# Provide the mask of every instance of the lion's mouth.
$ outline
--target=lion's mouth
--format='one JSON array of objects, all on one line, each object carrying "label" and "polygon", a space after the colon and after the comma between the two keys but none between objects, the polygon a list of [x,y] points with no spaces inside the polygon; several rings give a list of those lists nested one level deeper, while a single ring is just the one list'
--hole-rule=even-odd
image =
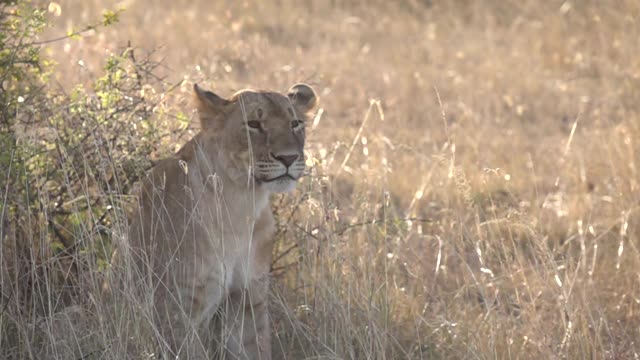
[{"label": "lion's mouth", "polygon": [[288,180],[297,181],[297,178],[295,178],[289,174],[287,173],[273,178],[267,179],[261,179],[261,182],[266,183],[272,182],[280,180]]}]

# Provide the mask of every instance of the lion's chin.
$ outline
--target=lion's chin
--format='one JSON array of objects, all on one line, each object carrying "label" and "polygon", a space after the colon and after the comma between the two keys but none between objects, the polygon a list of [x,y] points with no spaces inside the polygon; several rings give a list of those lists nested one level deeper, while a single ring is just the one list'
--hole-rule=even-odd
[{"label": "lion's chin", "polygon": [[270,192],[289,192],[295,189],[297,180],[293,178],[287,175],[288,176],[281,176],[277,178],[266,181],[264,180],[260,182],[261,186],[266,190]]}]

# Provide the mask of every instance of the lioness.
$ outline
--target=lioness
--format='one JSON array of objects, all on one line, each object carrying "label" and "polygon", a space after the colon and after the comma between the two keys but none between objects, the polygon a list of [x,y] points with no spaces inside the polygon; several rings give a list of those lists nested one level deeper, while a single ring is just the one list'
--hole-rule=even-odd
[{"label": "lioness", "polygon": [[213,354],[205,345],[217,340],[219,354],[228,358],[271,359],[270,328],[267,309],[268,281],[273,242],[274,220],[268,201],[270,193],[292,191],[305,168],[303,149],[305,141],[305,122],[317,103],[317,96],[310,86],[303,84],[293,85],[286,95],[268,91],[242,90],[227,100],[195,84],[194,92],[202,130],[171,158],[160,161],[143,181],[139,198],[139,210],[132,216],[129,237],[129,249],[138,277],[151,285],[158,333],[175,357],[207,357]]}]

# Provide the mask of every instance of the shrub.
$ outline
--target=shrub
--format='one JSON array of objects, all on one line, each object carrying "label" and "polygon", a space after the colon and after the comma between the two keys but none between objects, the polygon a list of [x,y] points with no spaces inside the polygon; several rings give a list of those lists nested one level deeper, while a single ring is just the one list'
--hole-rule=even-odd
[{"label": "shrub", "polygon": [[[95,294],[100,283],[99,279],[110,257],[113,235],[117,233],[132,185],[152,163],[146,159],[169,150],[168,144],[187,130],[188,122],[184,114],[170,110],[163,101],[167,86],[155,73],[158,63],[154,61],[152,52],[138,58],[137,50],[129,44],[119,53],[107,57],[102,74],[88,85],[76,85],[69,94],[59,89],[48,77],[57,66],[42,55],[41,46],[49,41],[39,41],[38,36],[46,26],[45,10],[26,2],[2,1],[0,5],[0,103],[0,225],[0,262],[2,269],[0,280],[0,343],[7,356],[23,357],[21,344],[37,341],[37,332],[30,325],[40,317],[50,315],[63,307],[91,299],[78,294]],[[85,31],[107,26],[117,21],[118,12],[106,12],[102,21],[55,40],[78,36]]]}]

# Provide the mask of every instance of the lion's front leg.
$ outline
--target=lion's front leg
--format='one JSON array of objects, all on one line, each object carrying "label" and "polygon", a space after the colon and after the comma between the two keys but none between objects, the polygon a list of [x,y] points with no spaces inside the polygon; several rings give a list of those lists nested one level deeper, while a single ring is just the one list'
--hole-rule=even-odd
[{"label": "lion's front leg", "polygon": [[271,359],[271,333],[268,310],[268,280],[266,276],[258,280],[254,280],[248,289],[234,291],[229,296],[223,316],[225,350],[232,358],[249,359]]},{"label": "lion's front leg", "polygon": [[274,220],[270,208],[266,207],[255,222],[252,238],[252,252],[248,259],[243,259],[236,265],[235,272],[237,282],[232,288],[220,313],[223,332],[222,344],[229,358],[250,359],[271,359],[271,330],[268,309],[269,287],[269,273],[273,244]]},{"label": "lion's front leg", "polygon": [[185,280],[192,277],[177,272],[178,276],[166,275],[165,280],[155,285],[155,309],[159,333],[171,357],[190,359],[204,359],[209,358],[207,354],[209,338],[208,331],[204,331],[211,318],[220,305],[226,294],[222,285],[221,275],[216,273],[206,276],[201,273],[191,281]]}]

